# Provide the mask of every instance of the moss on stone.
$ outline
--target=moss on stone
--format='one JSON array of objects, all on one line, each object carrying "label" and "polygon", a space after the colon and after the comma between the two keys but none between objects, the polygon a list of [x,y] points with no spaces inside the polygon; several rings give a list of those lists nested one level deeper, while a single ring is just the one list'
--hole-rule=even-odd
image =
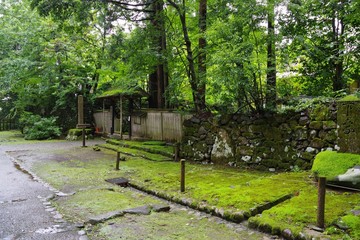
[{"label": "moss on stone", "polygon": [[356,95],[348,95],[343,98],[337,101],[340,102],[355,101],[360,101],[360,98]]},{"label": "moss on stone", "polygon": [[344,153],[340,153],[333,151],[323,151],[316,155],[313,165],[311,170],[319,176],[325,177],[332,181],[336,176],[344,173],[350,168],[356,165],[360,165],[360,155],[356,154]]},{"label": "moss on stone", "polygon": [[317,121],[324,121],[330,118],[330,114],[331,115],[329,107],[326,105],[319,104],[311,111],[310,116],[311,119]]}]

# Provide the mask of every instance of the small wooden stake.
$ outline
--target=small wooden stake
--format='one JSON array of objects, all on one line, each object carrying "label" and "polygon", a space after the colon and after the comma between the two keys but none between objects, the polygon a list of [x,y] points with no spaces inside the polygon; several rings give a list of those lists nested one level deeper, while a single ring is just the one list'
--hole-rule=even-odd
[{"label": "small wooden stake", "polygon": [[180,164],[181,162],[181,178],[180,183],[181,181],[180,190],[181,192],[185,192],[185,159],[181,159]]},{"label": "small wooden stake", "polygon": [[85,134],[86,136],[85,132],[85,128],[82,128],[82,143],[83,143],[82,147],[86,147],[85,138],[86,138]]},{"label": "small wooden stake", "polygon": [[116,170],[119,170],[120,154],[120,152],[117,152],[116,165]]},{"label": "small wooden stake", "polygon": [[177,142],[175,145],[174,154],[174,161],[177,162],[179,161],[179,147],[180,143]]},{"label": "small wooden stake", "polygon": [[326,182],[326,178],[324,177],[320,177],[318,180],[318,203],[317,222],[317,227],[324,229],[325,225],[325,203],[326,187],[325,189]]}]

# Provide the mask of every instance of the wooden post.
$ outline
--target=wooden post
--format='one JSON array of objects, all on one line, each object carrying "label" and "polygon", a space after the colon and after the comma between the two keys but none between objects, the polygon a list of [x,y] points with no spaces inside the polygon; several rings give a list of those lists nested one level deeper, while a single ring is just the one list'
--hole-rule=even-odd
[{"label": "wooden post", "polygon": [[80,95],[78,97],[78,124],[84,124],[84,113],[83,104],[84,102],[83,97],[84,96]]},{"label": "wooden post", "polygon": [[120,152],[117,152],[116,163],[116,170],[119,170],[120,154]]},{"label": "wooden post", "polygon": [[177,162],[179,161],[179,151],[180,143],[178,142],[175,143],[174,154],[174,161]]},{"label": "wooden post", "polygon": [[121,94],[120,96],[120,127],[119,125],[120,129],[120,138],[123,139],[122,128],[123,128],[122,124],[123,112],[123,102]]},{"label": "wooden post", "polygon": [[181,192],[185,192],[185,159],[181,159],[180,164],[181,162],[181,173],[180,186],[180,190]]},{"label": "wooden post", "polygon": [[85,128],[82,128],[82,147],[86,147],[85,138],[86,137],[85,134],[86,130],[85,132]]},{"label": "wooden post", "polygon": [[105,134],[106,130],[106,129],[105,125],[106,127],[105,120],[105,99],[103,99],[103,119],[102,123],[103,121],[102,128],[103,134]]},{"label": "wooden post", "polygon": [[326,178],[324,177],[320,177],[318,180],[318,202],[317,221],[317,227],[324,229],[325,225],[325,217],[324,219],[325,213],[325,204],[326,186],[325,188],[326,182]]}]

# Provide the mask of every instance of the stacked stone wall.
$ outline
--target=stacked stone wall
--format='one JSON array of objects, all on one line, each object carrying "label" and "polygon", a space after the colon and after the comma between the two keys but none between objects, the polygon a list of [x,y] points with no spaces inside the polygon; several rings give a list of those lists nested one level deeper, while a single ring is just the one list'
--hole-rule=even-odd
[{"label": "stacked stone wall", "polygon": [[320,105],[302,112],[289,112],[282,114],[269,114],[262,116],[256,116],[236,115],[215,117],[208,119],[201,119],[194,116],[190,119],[184,122],[184,135],[181,145],[181,157],[191,160],[198,161],[205,163],[226,164],[240,167],[274,171],[279,170],[287,170],[295,168],[309,169],[316,154],[325,149],[337,149],[337,131],[336,104],[332,103],[327,105]]}]

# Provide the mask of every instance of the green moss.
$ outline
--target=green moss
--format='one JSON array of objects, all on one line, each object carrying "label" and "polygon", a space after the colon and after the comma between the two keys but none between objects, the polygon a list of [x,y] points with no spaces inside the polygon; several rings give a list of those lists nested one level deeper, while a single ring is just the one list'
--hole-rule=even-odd
[{"label": "green moss", "polygon": [[354,239],[360,239],[360,217],[358,216],[351,215],[347,215],[343,217],[342,216],[342,221],[351,229],[349,232],[350,236]]},{"label": "green moss", "polygon": [[343,98],[339,100],[339,102],[354,101],[360,101],[360,98],[356,95],[348,95]]},{"label": "green moss", "polygon": [[102,144],[97,146],[101,147],[128,155],[140,157],[142,157],[149,160],[156,161],[168,161],[173,160],[167,156],[159,155],[160,154],[149,153],[149,152],[131,148],[124,147],[118,146],[120,145],[106,144]]},{"label": "green moss", "polygon": [[334,179],[337,175],[345,173],[348,169],[356,165],[360,165],[360,155],[347,153],[339,153],[332,151],[324,151],[316,155],[313,165],[311,170],[318,175],[326,177],[330,180]]},{"label": "green moss", "polygon": [[169,157],[172,156],[172,155],[174,151],[174,147],[169,145],[166,145],[166,143],[161,141],[133,141],[119,140],[109,139],[108,138],[107,143],[124,147],[136,149],[149,152],[152,153],[164,155]]},{"label": "green moss", "polygon": [[[316,225],[317,217],[317,190],[316,186],[310,184],[303,187],[296,196],[270,209],[265,211],[260,215],[258,215],[249,219],[253,226],[269,225],[272,226],[272,231],[280,229],[282,231],[289,228],[293,233],[297,233],[301,232],[310,225]],[[345,209],[350,209],[359,204],[359,194],[336,193],[338,192],[327,191],[325,210],[325,225],[330,226],[338,217],[342,215]]]},{"label": "green moss", "polygon": [[[68,134],[68,135],[73,136],[81,136],[82,134],[82,129],[78,129],[76,128],[74,129],[69,129]],[[89,128],[85,129],[85,134],[88,135],[92,134],[93,130],[91,129],[87,129]]]},{"label": "green moss", "polygon": [[[255,214],[265,210],[262,214],[250,218],[250,223],[257,226],[262,225],[269,231],[277,233],[287,228],[294,233],[300,233],[307,225],[315,225],[316,221],[317,191],[316,187],[308,178],[309,172],[282,173],[276,174],[253,171],[246,171],[209,165],[202,165],[186,163],[186,193],[180,193],[180,164],[173,162],[158,162],[148,161],[138,157],[128,157],[127,161],[120,163],[120,171],[115,171],[115,154],[107,151],[97,152],[98,157],[89,160],[89,149],[76,149],[72,151],[85,155],[73,160],[45,161],[38,165],[35,169],[39,176],[60,190],[67,192],[73,190],[78,193],[73,196],[62,198],[64,202],[58,201],[59,206],[65,214],[81,220],[93,214],[112,210],[112,204],[106,204],[105,208],[102,208],[100,202],[106,201],[110,203],[121,198],[123,193],[119,190],[112,192],[103,189],[118,188],[108,184],[104,179],[122,176],[129,179],[131,183],[145,190],[162,196],[180,201],[184,200],[196,207],[207,209],[212,212],[215,208],[223,210],[229,218],[237,222],[241,220],[242,216],[250,217],[249,213]],[[347,212],[359,204],[359,194],[341,194],[328,191],[326,198],[326,213],[325,217],[327,226]],[[173,233],[166,229],[163,237],[145,227],[145,233],[149,230],[149,239],[172,239]],[[278,200],[291,193],[297,193],[292,199],[282,202]],[[203,235],[192,239],[207,239]],[[187,240],[187,235],[178,235],[180,240],[182,236]],[[137,201],[138,196],[133,196],[133,202]],[[112,228],[108,225],[103,225],[107,230]],[[71,215],[71,211],[75,209],[76,214]],[[131,227],[129,231],[130,235],[134,233]],[[63,151],[62,156],[70,153]],[[109,230],[106,235],[112,236]],[[130,198],[120,204],[125,204]],[[148,218],[159,216],[155,214]],[[168,222],[169,230],[172,225]],[[118,205],[118,209],[123,207]],[[247,213],[242,215],[237,213]],[[200,229],[200,225],[195,225]]]}]

